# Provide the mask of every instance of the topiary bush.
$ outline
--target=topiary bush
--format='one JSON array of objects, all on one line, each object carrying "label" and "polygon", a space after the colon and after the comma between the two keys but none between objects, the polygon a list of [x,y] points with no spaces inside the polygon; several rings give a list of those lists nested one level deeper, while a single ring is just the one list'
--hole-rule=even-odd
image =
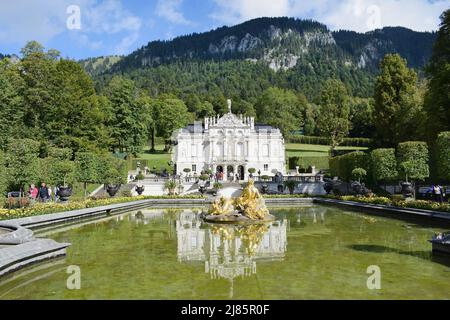
[{"label": "topiary bush", "polygon": [[391,148],[389,149],[376,149],[372,151],[370,155],[371,169],[372,175],[374,182],[388,182],[397,179],[398,175],[397,164],[395,152],[395,149]]},{"label": "topiary bush", "polygon": [[397,162],[399,171],[406,175],[411,179],[416,180],[423,180],[429,177],[429,154],[428,147],[426,142],[410,141],[410,142],[399,143],[397,150]]},{"label": "topiary bush", "polygon": [[438,136],[436,143],[436,162],[438,177],[443,180],[450,181],[450,132],[441,132]]},{"label": "topiary bush", "polygon": [[360,151],[356,151],[341,156],[330,158],[330,170],[332,175],[339,177],[344,181],[349,182],[352,178],[352,171],[356,168],[362,168],[368,172],[370,167],[370,162],[368,154]]},{"label": "topiary bush", "polygon": [[355,168],[352,172],[352,174],[353,178],[359,181],[359,182],[367,176],[367,171],[365,169],[361,168]]}]

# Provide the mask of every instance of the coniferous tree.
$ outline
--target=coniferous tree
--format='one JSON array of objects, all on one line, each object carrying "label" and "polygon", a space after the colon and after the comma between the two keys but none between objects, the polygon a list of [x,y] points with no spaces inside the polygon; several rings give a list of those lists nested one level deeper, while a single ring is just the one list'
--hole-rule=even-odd
[{"label": "coniferous tree", "polygon": [[409,140],[417,134],[417,128],[419,128],[421,104],[420,97],[416,86],[417,82],[417,76],[415,72],[407,67],[407,62],[397,54],[387,54],[380,65],[380,73],[377,78],[374,98],[375,102],[374,123],[376,128],[378,141],[380,145],[389,146],[394,146],[401,142]]},{"label": "coniferous tree", "polygon": [[426,95],[424,107],[427,119],[426,134],[429,141],[433,142],[439,132],[450,131],[450,41],[450,8],[441,15],[441,24],[433,50],[433,53],[429,64],[426,69],[427,75],[429,79],[429,89]]},{"label": "coniferous tree", "polygon": [[317,121],[317,128],[322,135],[330,139],[331,149],[334,150],[343,140],[348,135],[351,125],[349,118],[350,114],[350,105],[348,93],[343,83],[338,80],[331,79],[326,82],[323,89],[322,88],[319,104],[320,112]]}]

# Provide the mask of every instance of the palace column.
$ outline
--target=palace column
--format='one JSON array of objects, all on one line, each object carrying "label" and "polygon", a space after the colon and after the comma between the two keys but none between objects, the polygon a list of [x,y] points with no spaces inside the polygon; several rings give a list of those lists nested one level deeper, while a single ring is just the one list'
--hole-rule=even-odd
[{"label": "palace column", "polygon": [[213,161],[214,155],[215,143],[213,139],[210,139],[210,148],[209,157],[208,161],[210,165]]},{"label": "palace column", "polygon": [[226,137],[223,140],[223,160],[225,161],[227,159],[228,151],[228,145]]},{"label": "palace column", "polygon": [[224,162],[223,166],[224,182],[227,182],[228,176],[227,166],[225,162]]}]

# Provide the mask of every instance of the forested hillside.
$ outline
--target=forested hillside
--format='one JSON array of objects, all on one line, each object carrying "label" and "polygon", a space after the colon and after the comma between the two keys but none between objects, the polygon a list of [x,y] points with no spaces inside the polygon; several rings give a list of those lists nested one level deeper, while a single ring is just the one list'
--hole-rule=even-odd
[{"label": "forested hillside", "polygon": [[398,53],[408,61],[408,66],[421,71],[429,59],[436,34],[416,32],[401,27],[393,27],[362,34],[350,31],[331,32],[325,25],[314,21],[289,18],[258,18],[233,27],[223,27],[206,33],[186,35],[170,41],[154,41],[125,57],[116,63],[104,67],[103,58],[98,63],[103,66],[93,70],[93,63],[82,63],[86,70],[95,77],[98,89],[104,87],[114,75],[120,74],[133,79],[138,87],[154,97],[167,92],[185,100],[188,95],[195,94],[200,100],[211,102],[217,112],[224,104],[225,98],[233,98],[236,111],[247,110],[249,104],[254,104],[262,93],[269,87],[277,87],[293,90],[306,96],[309,101],[316,102],[320,90],[327,79],[336,78],[342,81],[351,95],[364,98],[373,96],[374,80],[381,60],[387,53]]},{"label": "forested hillside", "polygon": [[106,72],[110,70],[112,66],[113,66],[123,58],[120,56],[107,56],[105,57],[101,56],[103,57],[99,57],[84,59],[79,61],[79,62],[84,69],[91,75],[98,75]]}]

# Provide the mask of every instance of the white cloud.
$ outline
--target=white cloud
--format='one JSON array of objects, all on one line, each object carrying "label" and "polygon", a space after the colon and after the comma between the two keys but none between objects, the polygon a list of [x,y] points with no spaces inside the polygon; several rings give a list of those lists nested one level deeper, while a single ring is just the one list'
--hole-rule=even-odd
[{"label": "white cloud", "polygon": [[[142,20],[123,7],[122,0],[59,0],[55,1],[41,0],[16,0],[12,1],[2,1],[0,5],[0,42],[5,43],[23,44],[27,41],[34,40],[45,43],[66,32],[68,37],[82,46],[92,49],[104,48],[107,37],[117,37],[121,40],[115,51],[124,52],[129,50],[139,37],[139,33],[142,27]],[[69,16],[66,10],[71,5],[78,5],[81,9],[81,30],[67,30],[67,21]],[[106,37],[105,41],[97,38]]]},{"label": "white cloud", "polygon": [[124,31],[132,32],[139,31],[142,25],[142,20],[128,12],[123,6],[121,0],[104,0],[96,5],[85,8],[82,15],[83,19],[83,28],[85,32],[113,34]]},{"label": "white cloud", "polygon": [[321,21],[327,24],[334,29],[348,29],[363,32],[386,26],[401,26],[420,31],[427,31],[436,30],[439,25],[439,17],[442,12],[450,7],[450,1],[446,0],[431,2],[424,0],[348,0],[335,7],[337,9],[327,13],[323,16]]},{"label": "white cloud", "polygon": [[138,39],[139,35],[136,33],[132,33],[128,36],[125,36],[116,47],[114,50],[114,54],[119,55],[123,55],[129,53],[130,49],[135,44]]},{"label": "white cloud", "polygon": [[[141,19],[133,15],[124,8],[120,0],[104,0],[96,5],[90,6],[84,10],[83,19],[83,26],[81,31],[86,38],[88,34],[107,35],[123,34],[123,35],[118,45],[113,48],[114,54],[127,54],[139,38],[139,34],[143,24]],[[91,48],[95,48],[96,42],[91,40],[92,43]]]},{"label": "white cloud", "polygon": [[30,1],[24,0],[15,0],[13,1],[3,1],[0,5],[0,29],[3,31],[0,35],[0,41],[14,43],[23,43],[26,41],[34,39],[43,42],[47,41],[66,30],[66,9],[69,5],[69,0],[51,2],[43,0]]},{"label": "white cloud", "polygon": [[439,17],[442,12],[450,7],[450,0],[437,0],[433,1],[423,0],[321,0],[314,1],[298,0],[214,0],[216,4],[216,10],[209,16],[221,23],[230,24],[239,23],[254,18],[265,16],[273,17],[282,16],[293,16],[301,18],[311,18],[324,23],[333,29],[347,29],[364,32],[385,26],[403,26],[419,31],[437,30],[439,23]]},{"label": "white cloud", "polygon": [[185,18],[181,10],[181,7],[183,0],[158,0],[156,7],[156,14],[161,17],[164,18],[170,22],[175,24],[190,25],[194,23]]},{"label": "white cloud", "polygon": [[268,16],[272,17],[279,16],[286,16],[290,15],[289,9],[290,11],[291,4],[289,0],[276,0],[278,1],[270,0],[215,0],[215,1],[219,9],[212,13],[211,17],[223,23],[232,24],[263,16]]}]

